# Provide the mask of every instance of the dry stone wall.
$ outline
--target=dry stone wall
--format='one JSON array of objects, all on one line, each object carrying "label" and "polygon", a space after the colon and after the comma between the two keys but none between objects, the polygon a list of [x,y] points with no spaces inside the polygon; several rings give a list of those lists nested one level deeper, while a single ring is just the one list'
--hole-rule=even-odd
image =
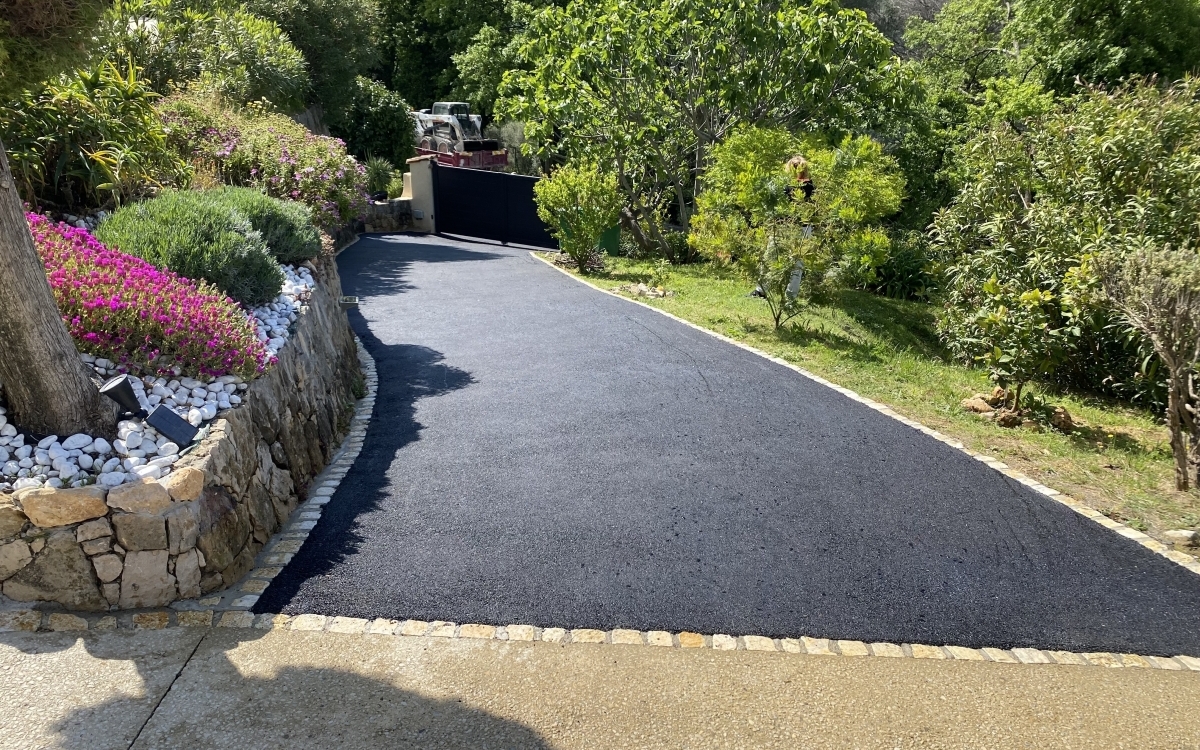
[{"label": "dry stone wall", "polygon": [[331,458],[348,429],[355,389],[362,379],[354,337],[340,304],[341,286],[332,257],[310,262],[317,287],[274,366],[250,385],[242,406],[220,413],[207,434],[178,461],[169,477],[107,489],[100,487],[25,490],[0,500],[0,590],[11,600],[55,602],[68,609],[90,611],[161,606],[230,586],[249,570],[258,551],[291,515],[310,483]]}]

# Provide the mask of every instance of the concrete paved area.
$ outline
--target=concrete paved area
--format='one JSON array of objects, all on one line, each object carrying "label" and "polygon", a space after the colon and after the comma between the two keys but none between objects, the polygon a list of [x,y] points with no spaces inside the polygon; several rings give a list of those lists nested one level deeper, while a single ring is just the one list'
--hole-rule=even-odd
[{"label": "concrete paved area", "polygon": [[361,453],[301,551],[256,604],[256,611],[601,629],[621,628],[900,642],[1200,656],[1200,577],[949,447],[786,368],[653,312],[581,285],[517,249],[425,238],[366,236],[338,258],[345,291],[362,299],[351,320],[379,369],[375,412]]},{"label": "concrete paved area", "polygon": [[1200,674],[1144,670],[679,650],[610,645],[523,643],[240,629],[176,629],[77,636],[62,634],[0,634],[0,748],[202,748],[580,748],[1035,748],[1200,748]]}]

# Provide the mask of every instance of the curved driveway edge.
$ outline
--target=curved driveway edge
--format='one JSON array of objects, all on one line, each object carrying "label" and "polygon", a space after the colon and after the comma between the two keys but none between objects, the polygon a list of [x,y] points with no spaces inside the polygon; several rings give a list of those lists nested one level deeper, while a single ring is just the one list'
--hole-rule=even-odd
[{"label": "curved driveway edge", "polygon": [[848,398],[664,317],[569,282],[521,251],[459,243],[374,237],[340,256],[348,292],[363,299],[354,327],[378,364],[381,389],[362,453],[301,551],[254,608],[261,612],[494,623],[523,622],[546,628],[757,634],[780,640],[797,638],[1094,652],[1200,655],[1193,615],[1200,603],[1200,579],[1132,541],[1109,533],[1019,483]]},{"label": "curved driveway edge", "polygon": [[991,468],[1060,503],[1076,512],[1166,558],[1192,572],[1200,575],[1200,560],[1193,556],[1177,550],[1133,528],[1109,518],[1099,511],[1033,479],[990,456],[970,450],[962,442],[896,412],[886,405],[868,398],[819,376],[786,360],[724,335],[641,301],[629,298],[598,286],[555,265],[535,251],[530,251],[531,256],[569,277],[600,292],[647,308],[678,322],[788,368],[950,446],[979,461]]}]

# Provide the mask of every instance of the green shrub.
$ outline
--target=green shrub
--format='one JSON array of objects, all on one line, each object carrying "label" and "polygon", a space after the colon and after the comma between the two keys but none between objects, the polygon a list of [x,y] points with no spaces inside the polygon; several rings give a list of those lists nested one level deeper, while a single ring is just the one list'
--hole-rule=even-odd
[{"label": "green shrub", "polygon": [[165,93],[176,87],[216,93],[229,100],[244,103],[265,99],[287,111],[302,108],[310,83],[304,58],[275,23],[248,12],[241,7],[212,3],[208,5],[184,0],[118,0],[105,17],[98,34],[97,54],[138,66],[156,90]]},{"label": "green shrub", "polygon": [[[868,137],[846,137],[834,148],[814,138],[802,139],[783,129],[755,127],[740,129],[712,150],[712,163],[705,177],[705,190],[698,199],[699,213],[693,218],[690,242],[701,254],[721,263],[735,262],[764,295],[777,328],[803,311],[806,299],[826,294],[832,281],[863,276],[886,258],[888,242],[878,221],[898,210],[904,193],[904,181],[894,158],[884,154],[881,145]],[[806,174],[814,190],[807,197],[803,185]]]},{"label": "green shrub", "polygon": [[46,204],[68,208],[98,208],[139,198],[162,186],[186,184],[190,174],[186,164],[169,146],[162,121],[154,107],[155,94],[131,70],[123,74],[111,63],[105,62],[90,70],[81,70],[53,81],[40,90],[25,93],[21,100],[0,108],[0,137],[8,151],[9,161],[23,198],[34,205]]},{"label": "green shrub", "polygon": [[392,163],[383,157],[370,157],[366,163],[366,185],[369,193],[374,194],[385,191],[393,179],[395,170]]},{"label": "green shrub", "polygon": [[396,174],[387,185],[387,191],[389,199],[399,198],[403,195],[404,189],[404,184],[403,175],[399,174]]},{"label": "green shrub", "polygon": [[332,132],[346,141],[347,149],[361,159],[376,157],[387,159],[394,165],[403,166],[415,153],[415,134],[409,106],[400,95],[388,89],[379,82],[360,76],[352,84],[349,104],[344,111],[332,113],[330,125]]},{"label": "green shrub", "polygon": [[238,302],[251,306],[271,301],[279,294],[283,283],[283,275],[262,238],[243,214],[200,193],[185,191],[168,191],[154,199],[122,207],[101,223],[96,232],[96,237],[106,244],[192,279],[204,279]]},{"label": "green shrub", "polygon": [[260,234],[268,249],[280,263],[294,265],[317,256],[321,250],[320,234],[312,222],[312,210],[305,205],[294,201],[273,198],[253,188],[226,187],[218,190],[208,191],[201,194],[218,204],[236,210],[248,219],[253,229]]},{"label": "green shrub", "polygon": [[291,119],[260,105],[232,107],[209,95],[181,94],[163,99],[158,108],[168,128],[167,142],[201,172],[210,174],[220,183],[258,188],[274,197],[302,202],[312,209],[314,223],[320,228],[333,232],[361,215],[365,209],[365,168],[346,152],[345,144],[338,139],[314,135]]},{"label": "green shrub", "polygon": [[534,188],[538,214],[558,241],[561,249],[577,263],[581,273],[587,273],[590,264],[599,254],[598,244],[604,232],[617,224],[622,201],[617,188],[615,175],[602,173],[594,166],[566,166],[557,170],[549,177],[538,181]]}]

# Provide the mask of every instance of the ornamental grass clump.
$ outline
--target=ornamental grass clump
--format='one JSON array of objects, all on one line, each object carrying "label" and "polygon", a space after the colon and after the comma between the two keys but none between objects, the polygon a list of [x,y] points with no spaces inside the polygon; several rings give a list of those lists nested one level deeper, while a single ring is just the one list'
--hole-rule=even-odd
[{"label": "ornamental grass clump", "polygon": [[184,373],[217,376],[230,374],[249,379],[264,371],[273,359],[257,337],[255,328],[243,310],[209,283],[198,283],[168,271],[161,270],[142,259],[109,249],[85,230],[53,222],[38,213],[26,215],[61,315],[80,350],[142,371],[166,373],[176,366]]}]

